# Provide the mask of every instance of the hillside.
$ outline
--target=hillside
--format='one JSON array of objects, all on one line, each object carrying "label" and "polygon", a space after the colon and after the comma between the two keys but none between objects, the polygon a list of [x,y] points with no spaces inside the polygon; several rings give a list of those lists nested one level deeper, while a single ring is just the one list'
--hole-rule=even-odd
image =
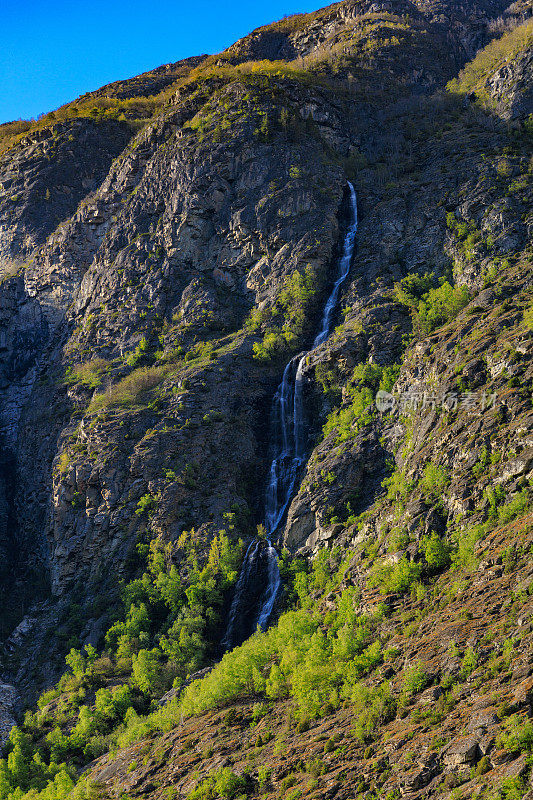
[{"label": "hillside", "polygon": [[347,1],[264,26],[219,54],[187,59],[94,91],[37,120],[0,126],[0,736],[6,751],[0,763],[0,800],[82,800],[99,797],[207,800],[223,797],[353,800],[533,797],[533,646],[532,635],[533,350],[531,3],[494,0],[393,0],[383,3]]}]

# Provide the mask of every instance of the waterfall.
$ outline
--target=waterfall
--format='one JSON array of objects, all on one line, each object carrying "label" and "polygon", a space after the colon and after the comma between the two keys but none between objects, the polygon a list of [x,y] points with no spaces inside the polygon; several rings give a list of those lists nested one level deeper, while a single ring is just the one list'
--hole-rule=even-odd
[{"label": "waterfall", "polygon": [[233,599],[228,619],[226,633],[222,642],[223,649],[229,649],[232,644],[233,636],[237,620],[237,615],[243,603],[245,589],[248,583],[257,557],[257,553],[260,546],[260,541],[254,538],[248,547],[243,561],[243,565],[236,585]]},{"label": "waterfall", "polygon": [[345,236],[342,255],[339,261],[339,274],[334,286],[325,306],[322,318],[321,328],[314,341],[312,351],[326,340],[330,334],[331,318],[338,301],[341,286],[349,274],[350,267],[355,245],[355,239],[358,225],[357,202],[356,193],[352,184],[348,182],[350,193],[350,203],[352,215],[352,221]]},{"label": "waterfall", "polygon": [[265,526],[267,542],[263,543],[259,538],[252,541],[246,553],[230,610],[226,632],[222,645],[226,650],[244,640],[246,633],[253,633],[258,625],[263,629],[268,625],[281,585],[277,556],[272,540],[279,528],[292,497],[306,454],[306,446],[303,392],[303,372],[307,356],[328,338],[331,328],[331,321],[338,302],[341,286],[348,276],[353,255],[358,222],[356,191],[349,181],[351,220],[344,238],[342,254],[339,260],[337,277],[323,311],[319,332],[315,338],[311,350],[293,357],[285,367],[281,383],[273,398],[271,421],[273,436],[273,454],[265,494]]}]

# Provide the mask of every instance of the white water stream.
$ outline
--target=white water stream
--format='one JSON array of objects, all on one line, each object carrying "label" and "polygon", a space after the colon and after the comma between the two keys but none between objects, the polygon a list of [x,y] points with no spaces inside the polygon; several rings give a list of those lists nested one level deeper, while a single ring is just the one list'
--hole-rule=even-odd
[{"label": "white water stream", "polygon": [[353,255],[358,222],[356,192],[349,182],[351,219],[343,244],[343,251],[338,263],[337,278],[323,310],[320,329],[310,350],[293,357],[286,365],[281,383],[273,399],[272,414],[272,427],[275,445],[265,496],[265,526],[267,537],[266,549],[260,539],[255,539],[248,548],[237,584],[229,615],[223,646],[228,649],[235,645],[235,630],[241,615],[251,613],[246,599],[253,595],[250,584],[257,580],[260,562],[265,562],[267,575],[266,587],[258,602],[252,632],[259,626],[263,629],[268,625],[281,584],[277,555],[272,540],[280,525],[294,493],[295,486],[306,457],[306,443],[303,395],[303,371],[307,355],[329,338],[332,318],[338,302],[341,286],[348,276]]}]

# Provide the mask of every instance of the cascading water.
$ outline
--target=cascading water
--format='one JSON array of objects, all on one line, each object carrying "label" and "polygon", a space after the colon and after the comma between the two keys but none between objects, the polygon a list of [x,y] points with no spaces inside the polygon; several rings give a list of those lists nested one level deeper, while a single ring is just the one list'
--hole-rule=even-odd
[{"label": "cascading water", "polygon": [[289,361],[284,370],[282,381],[274,397],[272,407],[273,455],[265,497],[265,526],[267,541],[266,545],[259,539],[255,539],[248,548],[236,587],[223,644],[225,650],[240,643],[259,626],[263,629],[268,625],[281,584],[276,550],[272,544],[272,540],[280,525],[294,493],[295,485],[306,456],[306,444],[303,393],[303,370],[307,356],[329,337],[333,313],[338,302],[341,287],[348,275],[354,250],[358,222],[356,193],[353,186],[349,181],[351,220],[344,239],[343,250],[338,266],[338,275],[323,311],[320,329],[310,350],[300,354]]}]

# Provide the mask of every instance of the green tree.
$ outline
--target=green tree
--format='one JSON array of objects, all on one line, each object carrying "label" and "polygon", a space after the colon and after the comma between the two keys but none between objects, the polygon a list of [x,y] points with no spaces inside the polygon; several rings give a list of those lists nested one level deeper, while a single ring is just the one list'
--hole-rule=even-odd
[{"label": "green tree", "polygon": [[451,549],[450,545],[440,538],[435,531],[428,536],[423,537],[421,544],[421,548],[428,567],[431,572],[436,572],[449,566],[451,561]]},{"label": "green tree", "polygon": [[137,655],[134,655],[132,665],[132,674],[134,683],[143,693],[148,694],[153,690],[158,675],[160,670],[160,651],[156,648],[151,650],[141,649]]}]

